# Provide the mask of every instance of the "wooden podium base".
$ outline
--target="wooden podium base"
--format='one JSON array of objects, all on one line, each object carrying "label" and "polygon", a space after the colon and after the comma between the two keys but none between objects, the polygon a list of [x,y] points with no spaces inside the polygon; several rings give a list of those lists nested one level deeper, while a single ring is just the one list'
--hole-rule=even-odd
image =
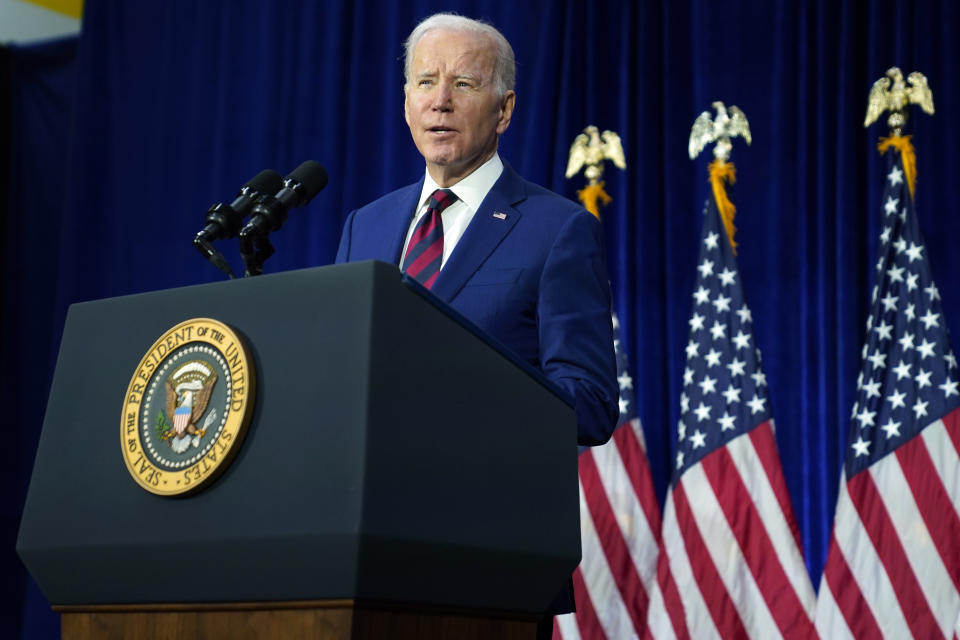
[{"label": "wooden podium base", "polygon": [[327,601],[199,604],[64,606],[54,607],[61,615],[62,640],[295,640],[301,638],[315,640],[426,640],[455,638],[459,640],[534,640],[539,616],[509,613],[402,605],[390,603],[369,603],[350,600]]}]

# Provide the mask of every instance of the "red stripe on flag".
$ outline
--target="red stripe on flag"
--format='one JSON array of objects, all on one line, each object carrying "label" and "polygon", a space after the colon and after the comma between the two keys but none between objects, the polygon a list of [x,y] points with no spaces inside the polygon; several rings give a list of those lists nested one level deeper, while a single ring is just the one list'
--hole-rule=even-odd
[{"label": "red stripe on flag", "polygon": [[645,452],[632,427],[629,423],[625,423],[614,432],[613,438],[642,510],[655,539],[659,544],[661,524],[659,504],[656,497]]},{"label": "red stripe on flag", "polygon": [[[586,588],[582,573],[579,567],[574,572],[572,577],[576,606],[576,613],[575,618],[582,640],[607,640],[600,622]],[[554,619],[554,638],[557,634],[557,623]]]},{"label": "red stripe on flag", "polygon": [[[684,608],[676,584],[670,571],[669,560],[662,544],[658,558],[657,578],[666,611],[671,621],[674,633],[678,640],[689,640],[689,632],[686,625]],[[644,637],[650,639],[652,636],[648,627]]]},{"label": "red stripe on flag", "polygon": [[922,591],[899,540],[896,531],[869,470],[864,470],[849,480],[847,484],[851,499],[889,577],[902,610],[914,636],[920,638],[944,637]]},{"label": "red stripe on flag", "polygon": [[809,638],[814,635],[813,625],[786,574],[754,502],[743,483],[735,462],[725,446],[702,458],[701,464],[739,546],[744,559],[773,618],[781,632],[786,636]]},{"label": "red stripe on flag", "polygon": [[833,534],[831,534],[830,547],[828,553],[828,559],[824,569],[823,578],[827,581],[830,591],[852,634],[856,638],[882,638],[882,633],[877,622],[853,575],[850,570]]},{"label": "red stripe on flag", "polygon": [[634,629],[638,634],[642,631],[648,603],[648,597],[623,537],[622,533],[603,486],[592,452],[588,452],[579,456],[579,471],[588,509],[612,576],[633,624]]},{"label": "red stripe on flag", "polygon": [[955,409],[955,410],[942,417],[941,419],[950,438],[953,443],[955,450],[960,454],[960,409]]},{"label": "red stripe on flag", "polygon": [[705,545],[698,529],[682,484],[682,479],[672,488],[678,528],[684,543],[694,577],[720,636],[724,638],[747,638],[747,632]]},{"label": "red stripe on flag", "polygon": [[957,543],[960,539],[960,522],[954,505],[934,467],[933,461],[922,437],[915,437],[907,443],[897,449],[896,454],[922,517],[946,569],[958,591],[960,591],[960,547]]},{"label": "red stripe on flag", "polygon": [[748,433],[766,474],[769,483],[776,497],[783,515],[794,538],[797,549],[802,553],[802,544],[798,524],[793,510],[788,488],[785,481],[776,443],[774,432],[770,421],[766,421]]}]

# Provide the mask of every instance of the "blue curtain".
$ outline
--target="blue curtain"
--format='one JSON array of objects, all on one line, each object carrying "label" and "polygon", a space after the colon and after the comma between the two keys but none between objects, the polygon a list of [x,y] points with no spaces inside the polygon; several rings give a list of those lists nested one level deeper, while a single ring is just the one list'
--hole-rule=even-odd
[{"label": "blue curtain", "polygon": [[59,234],[65,203],[66,151],[70,134],[70,115],[76,69],[76,39],[31,48],[0,51],[0,171],[0,210],[3,214],[2,235],[2,297],[0,303],[0,404],[3,408],[3,434],[0,449],[0,589],[0,631],[6,637],[41,638],[59,638],[57,620],[34,583],[30,581],[14,550],[21,512],[32,467],[63,322],[63,312],[57,312],[53,291],[58,275]]},{"label": "blue curtain", "polygon": [[[309,157],[327,166],[331,184],[305,209],[292,212],[286,226],[272,238],[278,253],[266,263],[267,273],[330,263],[347,212],[419,177],[423,169],[402,117],[402,40],[419,19],[441,9],[489,19],[512,41],[518,62],[517,109],[500,154],[524,176],[572,198],[584,182],[563,178],[570,142],[588,123],[617,131],[623,139],[628,169],[607,168],[605,180],[613,201],[603,212],[611,277],[658,495],[665,494],[676,427],[709,154],[690,162],[686,145],[694,118],[717,98],[746,111],[754,144],[735,143],[738,261],[768,379],[785,473],[798,517],[806,559],[816,586],[826,554],[855,385],[880,228],[883,166],[875,145],[885,126],[862,127],[868,89],[890,66],[925,72],[935,95],[936,116],[914,113],[908,126],[918,151],[917,199],[921,225],[950,328],[960,328],[960,294],[950,286],[960,267],[955,189],[960,141],[956,61],[960,59],[960,8],[953,0],[909,1],[638,2],[545,0],[517,3],[471,0],[393,2],[389,0],[142,2],[87,0],[80,40],[4,51],[3,97],[13,125],[6,137],[3,239],[2,397],[8,446],[1,447],[3,617],[21,637],[56,637],[57,622],[12,551],[66,309],[72,302],[218,280],[223,277],[190,246],[210,203],[231,200],[240,185],[266,166],[285,173]],[[235,246],[221,247],[236,270],[241,266]]]}]

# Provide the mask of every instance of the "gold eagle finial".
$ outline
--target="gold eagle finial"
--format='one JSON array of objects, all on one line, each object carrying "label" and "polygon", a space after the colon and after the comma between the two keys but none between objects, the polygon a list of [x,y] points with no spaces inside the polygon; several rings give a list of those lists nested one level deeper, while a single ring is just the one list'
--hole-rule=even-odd
[{"label": "gold eagle finial", "polygon": [[907,80],[911,86],[907,87],[901,71],[898,67],[892,67],[879,79],[874,83],[869,93],[867,110],[864,122],[865,128],[877,120],[883,112],[888,110],[891,112],[887,122],[893,136],[900,136],[907,120],[906,106],[911,103],[919,105],[923,111],[929,114],[934,114],[932,92],[924,75],[916,71],[909,74]]},{"label": "gold eagle finial", "polygon": [[693,125],[690,136],[688,149],[691,160],[697,157],[706,145],[712,142],[717,142],[714,151],[715,158],[722,163],[728,159],[732,148],[730,137],[742,136],[749,146],[752,140],[748,122],[744,113],[736,106],[731,106],[728,110],[722,101],[716,101],[711,104],[717,112],[716,118],[712,119],[709,111],[704,111],[698,116]]},{"label": "gold eagle finial", "polygon": [[601,134],[596,126],[589,125],[575,139],[570,149],[565,178],[573,178],[585,165],[584,174],[588,181],[587,186],[577,192],[578,197],[585,207],[589,211],[599,219],[599,203],[607,204],[612,200],[603,188],[605,183],[600,180],[603,173],[605,160],[610,160],[620,169],[626,169],[625,155],[620,138],[615,132],[606,130]]},{"label": "gold eagle finial", "polygon": [[597,184],[603,173],[605,160],[609,159],[619,168],[626,169],[625,156],[619,136],[614,132],[606,130],[601,134],[596,126],[589,125],[575,139],[571,146],[566,174],[568,179],[576,175],[585,164],[584,174],[590,185]]},{"label": "gold eagle finial", "polygon": [[715,101],[711,104],[717,112],[716,119],[711,119],[710,111],[704,111],[696,119],[691,130],[688,149],[691,160],[695,159],[708,143],[716,142],[713,152],[715,157],[709,166],[709,180],[717,209],[726,231],[732,250],[736,255],[737,245],[734,239],[736,228],[733,223],[736,212],[736,208],[730,200],[726,192],[726,183],[734,184],[736,177],[734,163],[727,162],[732,148],[731,137],[742,136],[749,146],[752,139],[746,115],[737,107],[732,105],[728,110],[722,101]]}]

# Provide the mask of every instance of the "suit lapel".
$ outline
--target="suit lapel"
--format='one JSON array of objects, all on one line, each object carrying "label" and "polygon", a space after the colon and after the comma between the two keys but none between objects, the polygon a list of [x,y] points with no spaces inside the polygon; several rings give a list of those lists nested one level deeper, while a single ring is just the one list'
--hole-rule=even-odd
[{"label": "suit lapel", "polygon": [[423,179],[418,183],[411,185],[398,193],[393,206],[385,209],[381,222],[383,231],[376,236],[382,239],[382,244],[377,253],[380,259],[396,265],[400,262],[401,254],[412,217],[415,213],[423,186]]},{"label": "suit lapel", "polygon": [[483,201],[447,262],[441,270],[431,291],[443,300],[449,302],[460,290],[513,228],[522,214],[512,206],[526,198],[523,182],[510,166],[505,163],[503,172]]}]

